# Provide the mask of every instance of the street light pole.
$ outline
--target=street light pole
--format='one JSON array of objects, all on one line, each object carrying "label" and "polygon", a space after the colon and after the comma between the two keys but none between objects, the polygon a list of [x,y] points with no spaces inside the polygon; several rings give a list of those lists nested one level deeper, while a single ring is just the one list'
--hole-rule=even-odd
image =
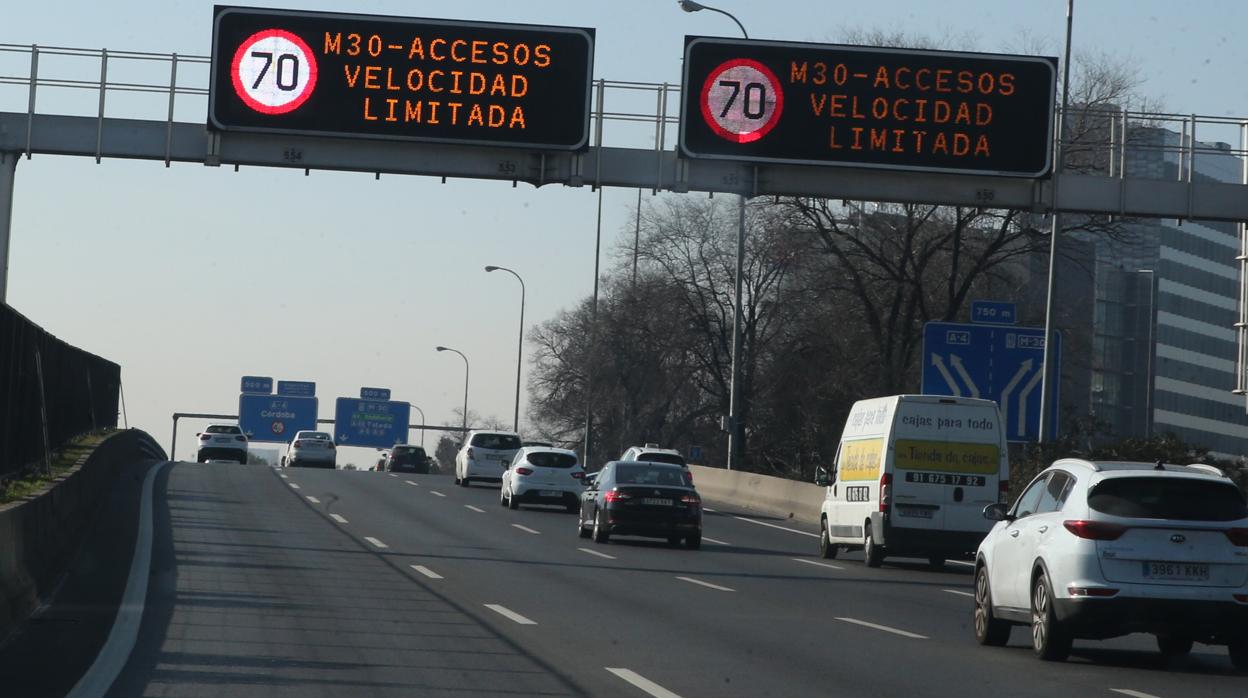
[{"label": "street light pole", "polygon": [[464,398],[463,407],[463,433],[465,441],[467,434],[468,398],[469,376],[469,362],[466,356],[461,352],[453,348],[441,346],[436,346],[437,352],[450,351],[456,353],[462,358],[465,364]]},{"label": "street light pole", "polygon": [[524,328],[524,316],[526,291],[524,282],[521,276],[513,270],[505,267],[490,265],[483,268],[487,273],[499,270],[507,272],[514,276],[520,283],[521,287],[520,322],[517,356],[516,387],[513,423],[513,431],[518,432],[518,419],[521,395],[521,380]]},{"label": "street light pole", "polygon": [[[740,375],[743,350],[742,324],[743,288],[743,261],[745,246],[746,195],[742,193],[739,197],[736,259],[735,264],[733,324],[729,405],[729,413],[727,418],[728,448],[727,469],[731,470],[740,468],[740,441],[744,425],[739,423],[740,395]],[[748,33],[741,22],[729,12],[689,0],[678,0],[679,7],[686,12],[694,12],[707,10],[721,14],[733,20],[737,25],[745,38],[749,38]]]}]

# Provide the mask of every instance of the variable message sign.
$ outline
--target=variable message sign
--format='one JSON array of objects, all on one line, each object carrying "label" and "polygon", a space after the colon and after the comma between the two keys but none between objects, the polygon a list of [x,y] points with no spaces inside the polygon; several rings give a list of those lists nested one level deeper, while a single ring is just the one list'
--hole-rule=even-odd
[{"label": "variable message sign", "polygon": [[337,398],[335,410],[335,442],[342,446],[388,448],[397,444],[407,444],[410,410],[408,402]]},{"label": "variable message sign", "polygon": [[576,151],[588,143],[594,33],[592,29],[217,6],[215,10],[208,121],[214,129],[515,146]]},{"label": "variable message sign", "polygon": [[692,37],[686,37],[680,145],[685,155],[698,158],[1039,177],[1050,172],[1057,60],[1043,57]]}]

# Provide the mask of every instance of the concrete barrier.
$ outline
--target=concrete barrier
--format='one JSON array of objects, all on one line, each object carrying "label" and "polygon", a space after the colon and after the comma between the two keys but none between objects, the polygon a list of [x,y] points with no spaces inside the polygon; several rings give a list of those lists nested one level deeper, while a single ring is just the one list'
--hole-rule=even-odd
[{"label": "concrete barrier", "polygon": [[16,623],[27,617],[42,596],[50,592],[74,555],[104,496],[114,482],[119,465],[144,460],[165,460],[165,453],[152,437],[141,430],[131,429],[110,435],[66,473],[55,480],[49,488],[34,497],[0,506],[0,639],[4,638]]},{"label": "concrete barrier", "polygon": [[734,471],[703,466],[691,465],[695,486],[705,500],[759,513],[791,520],[815,527],[819,524],[820,508],[825,496],[825,489],[813,484],[753,473]]}]

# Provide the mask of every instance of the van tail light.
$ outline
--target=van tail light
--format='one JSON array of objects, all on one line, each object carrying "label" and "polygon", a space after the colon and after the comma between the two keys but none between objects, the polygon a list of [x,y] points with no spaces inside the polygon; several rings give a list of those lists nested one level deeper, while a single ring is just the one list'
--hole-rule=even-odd
[{"label": "van tail light", "polygon": [[606,502],[610,503],[627,500],[633,498],[629,494],[615,490],[611,490],[606,493],[604,498]]},{"label": "van tail light", "polygon": [[999,483],[999,497],[998,501],[1001,503],[1006,503],[1009,501],[1010,485],[1008,479],[1002,478]]},{"label": "van tail light", "polygon": [[891,473],[886,473],[881,476],[879,483],[879,512],[887,512],[891,504],[891,487],[892,477]]},{"label": "van tail light", "polygon": [[1248,546],[1248,528],[1233,528],[1226,531],[1226,535],[1233,544],[1240,547]]},{"label": "van tail light", "polygon": [[516,470],[517,474],[524,476],[527,476],[533,474],[533,469],[526,467],[518,467]]},{"label": "van tail light", "polygon": [[1062,525],[1069,531],[1080,538],[1095,540],[1116,540],[1124,534],[1128,527],[1118,524],[1084,520],[1065,520]]},{"label": "van tail light", "polygon": [[578,480],[583,478],[584,476],[584,472],[578,471],[571,473],[571,477]]}]

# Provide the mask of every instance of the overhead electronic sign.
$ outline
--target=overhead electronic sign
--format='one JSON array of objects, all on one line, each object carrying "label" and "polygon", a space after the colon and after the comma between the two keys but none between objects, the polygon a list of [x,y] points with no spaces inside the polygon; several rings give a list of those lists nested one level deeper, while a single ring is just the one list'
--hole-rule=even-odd
[{"label": "overhead electronic sign", "polygon": [[214,129],[510,146],[554,150],[578,150],[588,143],[594,29],[216,6],[214,16],[208,123]]},{"label": "overhead electronic sign", "polygon": [[753,162],[807,164],[1031,177],[1043,177],[1050,172],[1056,80],[1056,59],[1044,57],[693,37],[686,37],[680,146],[686,156]]}]

